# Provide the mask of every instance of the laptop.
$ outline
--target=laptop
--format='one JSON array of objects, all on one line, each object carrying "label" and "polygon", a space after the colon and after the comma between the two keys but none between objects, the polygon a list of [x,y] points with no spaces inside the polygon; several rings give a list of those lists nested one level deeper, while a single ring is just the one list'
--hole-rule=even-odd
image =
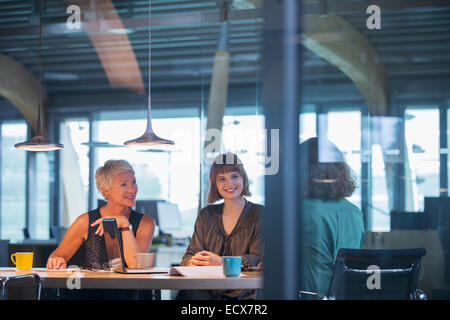
[{"label": "laptop", "polygon": [[134,269],[128,268],[125,261],[123,249],[123,245],[121,233],[117,226],[116,220],[113,218],[106,218],[102,220],[104,231],[104,236],[107,249],[108,253],[108,257],[112,271],[120,273],[131,274],[168,274],[170,269],[171,268],[159,268],[157,267],[145,269]]}]

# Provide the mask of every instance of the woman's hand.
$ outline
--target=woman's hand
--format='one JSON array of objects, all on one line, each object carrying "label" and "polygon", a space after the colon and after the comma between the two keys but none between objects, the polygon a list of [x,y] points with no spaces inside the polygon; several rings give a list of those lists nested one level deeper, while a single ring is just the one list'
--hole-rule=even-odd
[{"label": "woman's hand", "polygon": [[193,256],[189,262],[189,266],[218,266],[222,265],[222,261],[221,257],[216,254],[213,253],[208,251],[202,251],[197,253]]},{"label": "woman's hand", "polygon": [[65,259],[61,257],[56,256],[54,257],[49,257],[46,267],[48,269],[60,269],[65,268],[67,267]]},{"label": "woman's hand", "polygon": [[95,233],[97,235],[98,235],[102,236],[104,233],[103,225],[102,223],[102,219],[107,218],[115,218],[116,220],[117,227],[120,228],[128,227],[130,224],[128,219],[124,216],[115,216],[113,217],[103,217],[97,220],[91,224],[91,226],[95,226],[98,225],[98,227]]}]

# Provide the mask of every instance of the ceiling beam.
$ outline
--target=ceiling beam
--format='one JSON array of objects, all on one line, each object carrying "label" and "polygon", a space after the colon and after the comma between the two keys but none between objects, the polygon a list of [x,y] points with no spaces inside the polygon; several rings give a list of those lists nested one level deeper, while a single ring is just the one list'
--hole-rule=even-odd
[{"label": "ceiling beam", "polygon": [[[208,24],[219,23],[220,19],[219,12],[210,12],[186,13],[157,16],[159,15],[152,16],[151,27],[172,27],[189,25],[190,27],[195,26],[207,26]],[[97,27],[99,32],[108,32],[113,29],[117,28],[116,22],[112,19],[107,18],[91,22],[83,22],[80,29],[74,29],[72,30],[67,28],[65,20],[60,23],[50,23],[43,26],[43,32],[45,35],[58,34],[74,34],[86,32],[86,25],[92,24]],[[231,11],[228,17],[230,21],[250,20],[261,19],[261,10],[258,8],[254,9]],[[31,26],[29,27],[0,28],[0,37],[17,36],[35,34],[39,32],[39,26]],[[126,18],[122,19],[123,26],[128,29],[137,29],[148,28],[149,24],[148,17],[142,17],[140,18]]]},{"label": "ceiling beam", "polygon": [[[156,13],[152,20],[152,27],[170,27],[180,25],[204,25],[212,23],[220,23],[219,12],[209,11],[211,12],[203,12],[172,14],[158,16]],[[377,0],[376,4],[383,10],[398,10],[428,8],[446,8],[450,7],[450,1],[446,0]],[[328,0],[327,11],[334,14],[359,14],[364,17],[368,5],[365,1],[343,0]],[[261,0],[241,0],[236,2],[235,7],[243,6],[254,7],[248,9],[232,10],[229,14],[229,21],[260,19],[262,18],[261,9]],[[71,30],[66,27],[65,19],[68,17],[62,14],[61,19],[61,23],[50,23],[43,26],[43,30],[44,34],[66,34],[85,33],[84,28]],[[24,27],[0,28],[0,37],[38,34],[38,26]],[[127,28],[139,28],[148,27],[148,17],[141,18],[128,18],[122,19],[123,25]],[[317,15],[319,12],[319,0],[307,0],[302,9],[303,15]],[[110,20],[102,19],[102,31],[108,31],[111,25]]]},{"label": "ceiling beam", "polygon": [[[4,96],[8,100],[23,114],[35,132],[38,119],[39,101],[42,97],[47,97],[44,88],[41,96],[40,91],[40,86],[39,80],[35,78],[33,74],[20,64],[14,60],[7,56],[0,54],[0,68],[2,75],[0,78],[0,96]],[[45,98],[43,98],[42,105],[42,111],[45,115]],[[44,122],[45,117],[44,115],[43,120]]]},{"label": "ceiling beam", "polygon": [[[101,33],[103,21],[90,20],[83,25],[94,47],[109,81],[111,87],[125,87],[142,94],[146,92],[140,69],[138,65],[136,57],[127,34]],[[119,30],[124,28],[123,24],[111,0],[96,0],[94,8],[95,16],[108,17],[111,29]],[[104,43],[120,43],[120,52],[112,50],[103,50]],[[80,1],[87,6],[86,0]]]},{"label": "ceiling beam", "polygon": [[353,81],[361,93],[368,106],[372,115],[382,116],[388,114],[387,101],[386,73],[382,62],[377,53],[365,36],[347,22],[338,16],[334,15],[329,15],[325,16],[305,16],[304,33],[301,38],[303,45],[307,48],[333,65],[337,67]]}]

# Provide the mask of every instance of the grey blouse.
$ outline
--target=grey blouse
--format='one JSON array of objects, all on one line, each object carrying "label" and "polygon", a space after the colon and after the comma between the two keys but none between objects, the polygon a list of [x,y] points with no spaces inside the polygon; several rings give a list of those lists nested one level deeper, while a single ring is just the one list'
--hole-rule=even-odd
[{"label": "grey blouse", "polygon": [[248,267],[252,267],[256,266],[261,262],[263,254],[262,223],[262,212],[263,206],[247,201],[233,231],[227,236],[223,226],[222,219],[223,203],[216,205],[210,205],[202,209],[197,218],[193,235],[189,245],[182,259],[181,265],[187,265],[192,256],[199,252],[204,250],[212,252],[220,256],[242,256],[243,271]]},{"label": "grey blouse", "polygon": [[[262,222],[263,206],[247,201],[244,208],[234,228],[228,236],[224,229],[222,220],[223,204],[214,205],[210,205],[202,209],[199,214],[196,221],[193,236],[180,264],[184,266],[189,265],[189,261],[196,253],[204,250],[212,252],[220,256],[241,256],[242,260],[243,272],[246,268],[256,266],[262,261],[263,253]],[[194,291],[180,291],[184,295],[188,295],[182,299],[256,299],[256,290],[222,290]]]}]

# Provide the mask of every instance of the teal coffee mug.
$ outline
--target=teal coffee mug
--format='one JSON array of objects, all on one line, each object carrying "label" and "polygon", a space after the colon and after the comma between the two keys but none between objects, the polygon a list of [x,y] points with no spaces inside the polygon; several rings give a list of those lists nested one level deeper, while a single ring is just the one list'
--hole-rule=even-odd
[{"label": "teal coffee mug", "polygon": [[240,256],[223,256],[222,258],[222,262],[223,274],[227,277],[238,277],[241,272],[241,266],[242,260]]}]

